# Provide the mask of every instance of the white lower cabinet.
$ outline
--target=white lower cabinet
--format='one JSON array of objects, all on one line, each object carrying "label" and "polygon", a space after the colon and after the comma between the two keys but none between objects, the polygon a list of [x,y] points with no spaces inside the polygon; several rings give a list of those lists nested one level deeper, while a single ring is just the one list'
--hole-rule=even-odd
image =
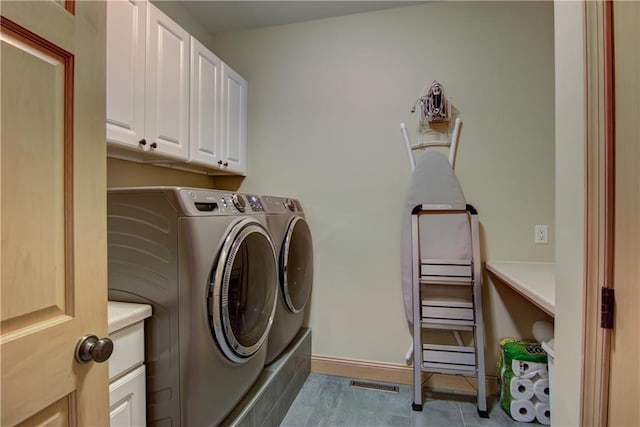
[{"label": "white lower cabinet", "polygon": [[141,321],[110,334],[115,347],[109,362],[109,389],[110,427],[125,427],[138,426],[142,427],[146,425],[146,397],[144,355],[144,333],[143,322]]},{"label": "white lower cabinet", "polygon": [[145,426],[146,422],[145,377],[145,368],[144,365],[137,368],[115,381],[109,385],[110,427],[122,427]]}]

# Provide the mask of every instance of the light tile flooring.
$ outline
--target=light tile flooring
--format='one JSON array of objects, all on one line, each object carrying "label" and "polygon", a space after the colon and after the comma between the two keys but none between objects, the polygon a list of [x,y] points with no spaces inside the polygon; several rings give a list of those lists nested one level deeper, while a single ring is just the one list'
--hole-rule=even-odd
[{"label": "light tile flooring", "polygon": [[352,427],[367,426],[441,426],[445,427],[464,426],[533,426],[529,424],[515,422],[497,405],[495,397],[489,397],[490,419],[483,419],[478,416],[473,396],[433,395],[426,393],[424,407],[422,412],[411,411],[411,405],[413,398],[412,385],[399,385],[399,393],[393,393],[350,387],[350,378],[314,374],[310,374],[281,424],[282,427],[314,426],[347,426]]}]

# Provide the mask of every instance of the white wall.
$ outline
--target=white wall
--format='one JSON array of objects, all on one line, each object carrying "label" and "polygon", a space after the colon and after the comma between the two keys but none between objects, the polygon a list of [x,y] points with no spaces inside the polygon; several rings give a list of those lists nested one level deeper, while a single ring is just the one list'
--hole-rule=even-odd
[{"label": "white wall", "polygon": [[[413,129],[417,120],[408,112],[425,87],[436,79],[442,83],[464,121],[456,170],[468,201],[479,209],[486,259],[553,261],[554,239],[547,246],[533,245],[533,224],[548,224],[554,236],[554,50],[553,5],[548,2],[435,2],[421,5],[296,24],[224,34],[213,38],[213,51],[249,80],[249,131],[248,176],[241,185],[242,191],[299,197],[305,207],[314,237],[316,272],[310,313],[314,354],[398,363],[402,363],[410,338],[404,319],[400,286],[400,228],[403,199],[411,172],[399,131],[399,122],[408,122]],[[547,317],[502,284],[486,284],[487,371],[493,371],[498,339],[505,336],[530,336],[531,321]]]},{"label": "white wall", "polygon": [[583,4],[579,2],[555,2],[555,44],[556,130],[556,242],[555,369],[554,388],[552,392],[552,413],[553,424],[559,426],[578,426],[580,421],[582,352],[583,344],[583,326],[585,247],[584,233],[585,221],[585,125],[584,15]]}]

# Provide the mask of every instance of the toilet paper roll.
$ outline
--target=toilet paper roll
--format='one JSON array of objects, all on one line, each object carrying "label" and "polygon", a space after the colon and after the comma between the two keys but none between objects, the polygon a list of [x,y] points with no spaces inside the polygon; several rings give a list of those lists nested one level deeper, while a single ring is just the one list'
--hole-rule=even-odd
[{"label": "toilet paper roll", "polygon": [[541,402],[549,402],[550,398],[549,393],[550,395],[549,383],[548,379],[541,378],[534,381],[533,384],[534,394],[537,399]]},{"label": "toilet paper roll", "polygon": [[531,399],[534,395],[534,388],[533,383],[530,379],[520,378],[512,378],[510,384],[510,394],[514,400],[527,400]]},{"label": "toilet paper roll", "polygon": [[510,414],[512,418],[516,421],[521,422],[532,422],[536,417],[535,408],[533,402],[529,400],[512,400],[510,407]]},{"label": "toilet paper roll", "polygon": [[534,407],[535,417],[540,424],[549,425],[551,424],[550,413],[550,406],[549,402],[534,401]]},{"label": "toilet paper roll", "polygon": [[554,337],[554,327],[552,323],[544,321],[536,321],[533,325],[532,330],[532,334],[535,340],[540,343],[545,342],[549,340]]},{"label": "toilet paper roll", "polygon": [[514,376],[522,378],[532,378],[540,372],[544,370],[545,372],[547,369],[547,365],[544,363],[540,363],[518,360],[512,360],[512,369]]}]

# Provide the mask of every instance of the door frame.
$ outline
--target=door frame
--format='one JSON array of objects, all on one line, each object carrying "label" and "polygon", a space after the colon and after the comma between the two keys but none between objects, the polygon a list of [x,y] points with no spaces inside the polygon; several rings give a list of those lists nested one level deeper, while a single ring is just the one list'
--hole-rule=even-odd
[{"label": "door frame", "polygon": [[613,29],[613,1],[584,2],[585,11],[586,87],[586,121],[587,125],[586,142],[586,215],[585,282],[584,331],[582,383],[581,425],[608,425],[608,413],[611,330],[600,328],[601,287],[612,288],[614,245],[615,145],[614,50]]}]

